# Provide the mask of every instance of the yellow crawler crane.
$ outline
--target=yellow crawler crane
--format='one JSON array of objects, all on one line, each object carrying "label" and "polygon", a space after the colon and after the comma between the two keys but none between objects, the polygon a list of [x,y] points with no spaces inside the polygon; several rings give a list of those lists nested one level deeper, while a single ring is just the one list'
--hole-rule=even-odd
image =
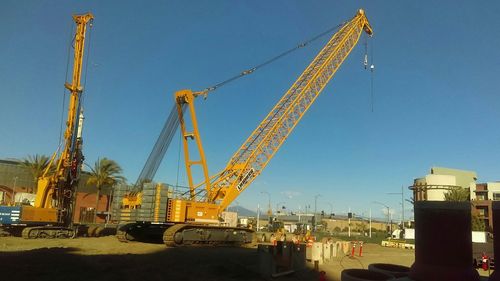
[{"label": "yellow crawler crane", "polygon": [[[175,93],[175,97],[183,141],[184,155],[189,187],[189,198],[169,198],[166,214],[166,222],[168,226],[163,235],[163,242],[168,245],[177,245],[202,243],[223,244],[239,244],[251,242],[253,233],[251,230],[233,227],[222,227],[219,222],[221,214],[253,181],[263,170],[336,72],[358,42],[363,31],[372,36],[372,29],[363,10],[359,10],[351,20],[342,25],[305,70],[233,156],[222,171],[210,177],[199,131],[194,103],[195,97],[206,96],[207,91],[195,92],[188,90],[182,90]],[[143,225],[129,224],[117,231],[119,240],[132,239],[146,229]],[[192,167],[196,165],[202,166],[204,181],[194,186]],[[189,144],[194,141],[199,155],[195,160],[190,153]],[[190,117],[192,128],[188,131],[185,117]]]},{"label": "yellow crawler crane", "polygon": [[68,113],[62,148],[57,150],[50,159],[50,163],[37,183],[37,191],[34,206],[11,207],[18,209],[10,211],[19,214],[19,219],[12,222],[8,225],[3,222],[2,226],[21,227],[23,238],[73,237],[76,233],[72,226],[72,220],[75,196],[75,187],[77,186],[83,161],[81,132],[83,123],[83,115],[80,101],[83,89],[81,84],[81,80],[87,24],[92,22],[93,14],[88,13],[81,15],[73,15],[73,19],[76,25],[76,31],[74,37],[74,57],[72,79],[71,83],[64,83],[70,94],[68,109]]}]

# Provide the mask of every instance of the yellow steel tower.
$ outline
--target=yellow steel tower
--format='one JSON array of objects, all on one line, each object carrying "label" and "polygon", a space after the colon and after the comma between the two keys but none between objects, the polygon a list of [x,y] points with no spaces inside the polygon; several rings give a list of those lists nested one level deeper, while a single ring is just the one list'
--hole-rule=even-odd
[{"label": "yellow steel tower", "polygon": [[[191,193],[194,194],[196,189],[203,186],[207,192],[207,201],[214,203],[220,200],[219,209],[224,210],[262,171],[275,154],[292,131],[358,42],[363,31],[372,36],[372,29],[363,10],[359,10],[355,17],[347,23],[333,36],[290,88],[232,157],[223,170],[210,178],[208,177],[207,166],[199,134],[193,102],[195,97],[204,94],[204,92],[193,92],[189,90],[183,90],[176,93],[176,100],[180,108],[183,103],[189,104],[191,119],[194,128],[193,132],[187,132],[184,126],[180,126],[184,137],[185,160]],[[191,170],[191,165],[199,164],[203,166],[205,180],[197,186],[192,185]],[[188,140],[195,139],[201,156],[196,162],[190,159]],[[178,109],[182,125],[184,124],[182,110]]]},{"label": "yellow steel tower", "polygon": [[[175,98],[183,142],[184,155],[189,187],[189,198],[169,198],[167,206],[165,223],[166,229],[163,236],[164,242],[168,245],[190,244],[195,243],[236,244],[249,242],[253,231],[246,229],[220,226],[220,215],[253,181],[263,170],[336,72],[358,42],[363,31],[372,36],[372,29],[363,10],[359,10],[355,16],[340,27],[310,64],[264,119],[230,159],[223,170],[210,177],[208,172],[207,163],[199,131],[194,102],[197,96],[206,96],[209,90],[196,92],[187,89],[175,92]],[[121,241],[138,239],[150,229],[156,231],[159,224],[152,225],[146,221],[137,221],[120,226],[116,235]],[[201,166],[203,177],[202,183],[194,185],[193,166]],[[136,194],[124,197],[124,202],[134,201]],[[134,207],[141,205],[140,200],[135,200]],[[195,147],[190,150],[190,142],[195,142]]]},{"label": "yellow steel tower", "polygon": [[[363,31],[372,36],[372,30],[364,11],[360,9],[357,14],[340,28],[328,42],[305,70],[238,150],[231,158],[224,169],[212,177],[208,176],[207,164],[199,133],[194,104],[194,100],[197,96],[206,95],[206,92],[193,92],[189,90],[181,90],[175,94],[183,139],[185,162],[190,190],[190,200],[180,200],[171,203],[181,205],[181,215],[173,212],[166,217],[172,221],[193,223],[214,222],[220,213],[228,207],[242,191],[246,189],[263,170],[336,72],[358,42]],[[203,171],[204,179],[202,183],[194,186],[192,169],[193,165],[200,165]],[[183,107],[187,105],[193,130],[187,131]],[[169,239],[176,236],[171,232],[179,232],[187,229],[177,226],[167,230],[164,238]],[[193,160],[189,148],[190,141],[195,141],[198,153],[198,158]],[[201,187],[206,195],[202,198],[196,198]]]}]

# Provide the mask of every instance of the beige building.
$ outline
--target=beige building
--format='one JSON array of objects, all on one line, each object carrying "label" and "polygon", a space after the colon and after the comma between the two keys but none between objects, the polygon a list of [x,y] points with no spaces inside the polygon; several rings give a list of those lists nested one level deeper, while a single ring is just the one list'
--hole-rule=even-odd
[{"label": "beige building", "polygon": [[472,206],[471,211],[473,215],[477,215],[484,223],[488,230],[491,231],[493,227],[492,212],[492,201],[500,201],[500,182],[476,183],[477,179],[477,174],[472,171],[454,169],[439,167],[433,167],[430,174],[424,177],[415,179],[412,187],[415,201],[427,200],[432,201],[445,201],[444,195],[451,189],[456,188],[466,188],[469,192],[469,196]]},{"label": "beige building", "polygon": [[429,174],[421,178],[415,179],[412,187],[414,192],[414,197],[415,201],[420,201],[424,200],[433,201],[445,201],[445,194],[450,190],[454,188],[466,188],[470,190],[474,190],[476,185],[477,176],[476,172],[464,170],[446,168],[442,167],[432,167]]},{"label": "beige building", "polygon": [[[349,223],[347,219],[341,220],[343,219],[323,219],[323,222],[326,223],[326,230],[329,231],[335,232],[338,230],[342,231],[346,231],[349,227]],[[363,232],[361,231],[369,232],[369,222],[365,220],[351,219],[351,231],[356,232]],[[387,231],[387,226],[388,226],[387,222],[373,221],[372,220],[371,227],[378,231]],[[398,224],[393,224],[391,229],[396,229]]]}]

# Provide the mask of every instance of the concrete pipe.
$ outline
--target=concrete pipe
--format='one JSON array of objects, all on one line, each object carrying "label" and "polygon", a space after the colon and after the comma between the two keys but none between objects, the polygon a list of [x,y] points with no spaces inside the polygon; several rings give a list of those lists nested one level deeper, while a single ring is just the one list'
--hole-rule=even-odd
[{"label": "concrete pipe", "polygon": [[410,268],[405,266],[392,264],[378,263],[374,263],[376,264],[371,264],[368,266],[368,270],[376,272],[379,272],[387,274],[392,276],[396,278],[403,277],[407,277],[409,274]]},{"label": "concrete pipe", "polygon": [[396,279],[392,276],[384,273],[372,271],[364,269],[346,269],[341,272],[341,281],[379,281],[394,280]]},{"label": "concrete pipe", "polygon": [[432,201],[420,201],[415,203],[414,207],[415,223],[415,261],[411,268],[409,276],[412,279],[418,281],[440,281],[444,280],[465,281],[479,281],[479,274],[472,266],[473,261],[472,252],[471,211],[470,202]]},{"label": "concrete pipe", "polygon": [[[492,204],[493,227],[493,236],[494,234],[493,244],[494,252],[493,257],[497,262],[496,257],[497,253],[499,257],[499,262],[500,260],[500,201],[493,201]],[[500,281],[500,270],[495,270],[491,276],[489,278],[490,281]]]}]

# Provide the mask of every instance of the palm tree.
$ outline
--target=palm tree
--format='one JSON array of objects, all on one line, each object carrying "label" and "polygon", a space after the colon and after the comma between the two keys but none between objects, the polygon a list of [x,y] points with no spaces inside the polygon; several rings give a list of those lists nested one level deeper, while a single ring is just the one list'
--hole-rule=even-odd
[{"label": "palm tree", "polygon": [[87,181],[87,184],[91,185],[95,185],[97,189],[96,194],[96,201],[94,218],[94,222],[96,221],[97,211],[99,202],[100,192],[102,187],[109,187],[126,180],[121,174],[123,169],[113,160],[103,157],[105,158],[100,159],[98,158],[93,167],[88,166],[91,169],[90,176]]},{"label": "palm tree", "polygon": [[484,221],[480,219],[478,215],[477,214],[473,214],[471,217],[471,227],[472,231],[484,231],[486,230],[486,226]]},{"label": "palm tree", "polygon": [[458,202],[468,201],[469,199],[469,190],[468,188],[464,188],[458,187],[459,188],[454,188],[450,190],[446,193],[444,194],[445,200],[446,201],[460,201]]},{"label": "palm tree", "polygon": [[[464,188],[458,187],[459,188],[454,188],[450,190],[446,193],[444,194],[445,198],[445,201],[451,201],[460,202],[469,201],[470,195],[469,190],[468,188]],[[485,225],[484,221],[481,220],[477,214],[472,214],[471,217],[471,227],[473,231],[485,231],[486,226]]]},{"label": "palm tree", "polygon": [[36,155],[29,155],[25,158],[20,161],[19,161],[21,165],[25,167],[30,173],[32,176],[34,183],[34,187],[31,191],[35,193],[36,193],[37,189],[37,184],[38,180],[43,174],[50,162],[50,158],[48,156],[44,155],[34,154]]}]

